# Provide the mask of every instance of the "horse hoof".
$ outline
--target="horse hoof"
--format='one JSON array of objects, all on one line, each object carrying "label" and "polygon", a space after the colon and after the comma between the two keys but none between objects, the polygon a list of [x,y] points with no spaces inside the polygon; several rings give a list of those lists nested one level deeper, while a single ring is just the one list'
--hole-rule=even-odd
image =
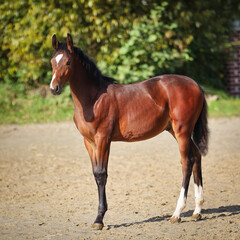
[{"label": "horse hoof", "polygon": [[170,222],[173,223],[180,223],[181,222],[181,218],[178,218],[173,216],[170,218]]},{"label": "horse hoof", "polygon": [[197,221],[201,219],[202,218],[201,214],[193,214],[191,218],[193,219],[191,220]]},{"label": "horse hoof", "polygon": [[98,230],[102,230],[104,225],[100,223],[95,223],[91,226],[95,229]]}]

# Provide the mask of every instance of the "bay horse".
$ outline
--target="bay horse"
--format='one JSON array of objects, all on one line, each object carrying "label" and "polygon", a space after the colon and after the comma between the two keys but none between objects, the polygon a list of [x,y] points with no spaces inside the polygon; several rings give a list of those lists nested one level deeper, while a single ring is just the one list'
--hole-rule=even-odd
[{"label": "bay horse", "polygon": [[99,203],[97,217],[93,224],[94,228],[103,229],[103,218],[107,209],[107,204],[105,188],[107,180],[107,170],[110,146],[112,141],[122,141],[131,142],[149,139],[166,130],[177,140],[180,152],[183,178],[180,194],[176,208],[170,220],[173,223],[181,221],[180,215],[186,204],[187,195],[191,173],[193,173],[194,178],[195,200],[195,208],[192,217],[195,221],[201,219],[201,211],[203,203],[203,196],[201,162],[201,155],[206,155],[208,147],[207,105],[203,91],[195,81],[185,76],[177,75],[165,75],[154,77],[138,83],[122,85],[117,83],[114,79],[103,75],[93,61],[79,48],[74,46],[71,35],[67,33],[67,42],[60,43],[54,33],[52,39],[52,45],[55,50],[51,61],[53,72],[50,88],[52,94],[57,95],[61,94],[62,89],[68,80],[70,85],[70,89],[75,108],[74,115],[74,121],[78,130],[83,136],[85,145],[91,160],[93,173],[95,178],[98,189]]}]

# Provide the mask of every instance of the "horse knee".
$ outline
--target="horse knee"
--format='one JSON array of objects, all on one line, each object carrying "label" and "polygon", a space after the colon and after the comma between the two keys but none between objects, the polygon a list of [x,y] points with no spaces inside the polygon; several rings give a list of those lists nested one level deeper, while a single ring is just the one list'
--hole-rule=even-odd
[{"label": "horse knee", "polygon": [[107,180],[107,171],[105,169],[101,169],[97,168],[98,169],[94,169],[93,173],[97,184],[101,186],[101,185],[105,185]]}]

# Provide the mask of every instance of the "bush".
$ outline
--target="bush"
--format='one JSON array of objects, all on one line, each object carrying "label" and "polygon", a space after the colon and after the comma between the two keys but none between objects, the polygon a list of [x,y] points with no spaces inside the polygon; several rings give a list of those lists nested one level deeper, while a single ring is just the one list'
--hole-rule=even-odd
[{"label": "bush", "polygon": [[0,3],[0,29],[1,33],[0,42],[0,80],[8,83],[15,82],[31,86],[40,83],[49,83],[52,75],[50,61],[52,52],[51,37],[55,32],[61,40],[69,31],[73,36],[74,44],[80,47],[89,55],[96,60],[105,73],[114,76],[122,82],[132,82],[141,80],[151,76],[163,73],[181,73],[190,76],[203,83],[208,83],[214,86],[221,86],[221,81],[224,77],[224,67],[225,55],[223,51],[229,41],[229,37],[231,33],[232,20],[239,15],[239,2],[235,0],[201,1],[196,0],[190,1],[171,0],[160,3],[155,0],[138,1],[110,0],[99,0],[77,1],[69,0],[49,1],[18,0],[14,1],[4,1]]},{"label": "bush", "polygon": [[184,63],[192,60],[189,54],[189,45],[193,39],[193,35],[187,35],[183,36],[177,22],[164,22],[163,20],[166,16],[168,14],[166,10],[167,3],[164,2],[160,5],[154,4],[154,8],[150,11],[149,15],[145,15],[138,22],[134,23],[132,29],[130,29],[128,35],[129,35],[128,40],[121,40],[121,47],[110,56],[112,57],[100,63],[101,68],[108,74],[117,78],[122,83],[128,83],[140,81],[166,72],[172,73],[177,69],[183,66]]}]

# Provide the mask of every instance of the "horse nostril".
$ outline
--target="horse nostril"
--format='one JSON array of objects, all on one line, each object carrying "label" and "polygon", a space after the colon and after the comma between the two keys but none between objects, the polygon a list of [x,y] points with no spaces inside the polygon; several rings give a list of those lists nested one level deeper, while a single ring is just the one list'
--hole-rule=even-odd
[{"label": "horse nostril", "polygon": [[54,88],[50,88],[53,95],[54,94],[55,95],[59,93],[60,87],[59,89],[59,85],[58,85],[53,89]]},{"label": "horse nostril", "polygon": [[57,85],[55,89],[55,92],[58,93],[60,88],[59,89],[59,85]]},{"label": "horse nostril", "polygon": [[54,87],[56,88],[51,88],[50,86],[51,91],[53,95],[57,95],[61,94],[62,88],[61,84],[59,84]]}]

